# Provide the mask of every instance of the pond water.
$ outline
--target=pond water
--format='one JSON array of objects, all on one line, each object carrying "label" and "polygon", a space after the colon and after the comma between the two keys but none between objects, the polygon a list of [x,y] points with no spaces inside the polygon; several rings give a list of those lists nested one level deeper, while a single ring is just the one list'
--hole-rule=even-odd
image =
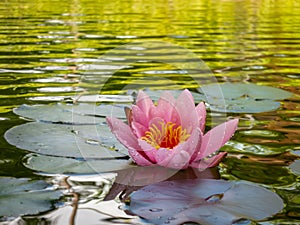
[{"label": "pond water", "polygon": [[[54,149],[69,145],[68,140],[58,137],[59,143],[53,146],[48,142],[50,153],[25,147],[21,142],[17,147],[4,137],[6,132],[25,123],[36,116],[20,116],[12,110],[25,105],[39,107],[47,106],[41,120],[49,119],[45,126],[69,122],[66,117],[59,117],[61,111],[56,111],[56,107],[85,102],[94,108],[102,102],[115,102],[119,104],[131,104],[134,89],[147,89],[154,97],[159,90],[177,90],[186,88],[199,93],[199,86],[214,83],[239,83],[273,87],[292,93],[286,97],[274,97],[266,90],[267,98],[246,100],[260,90],[252,88],[244,93],[245,106],[229,111],[208,109],[207,129],[229,118],[240,118],[239,129],[231,140],[221,149],[229,153],[214,172],[203,177],[247,181],[276,192],[283,200],[286,206],[278,213],[261,221],[239,221],[238,224],[300,224],[300,214],[299,203],[300,195],[298,178],[300,173],[299,161],[300,139],[300,2],[296,0],[257,1],[245,0],[205,0],[201,1],[167,0],[140,1],[136,0],[5,0],[0,2],[0,154],[2,192],[0,198],[1,224],[143,224],[147,222],[127,213],[120,199],[114,197],[126,188],[128,194],[133,190],[121,184],[111,187],[115,174],[109,173],[96,176],[79,169],[69,178],[62,176],[58,165],[57,158],[63,158],[62,164],[75,158],[64,150],[61,154],[52,154]],[[40,186],[35,183],[44,181],[50,185],[47,190],[56,194],[36,196],[40,202],[36,204],[26,198],[15,196],[39,189],[44,190],[46,183]],[[37,125],[25,130],[34,135],[51,130],[43,136],[51,135],[58,130],[45,127],[40,132]],[[13,215],[3,213],[21,207],[17,204],[26,205],[27,211],[18,211]],[[5,183],[12,186],[5,187],[13,193],[8,195],[3,191]],[[54,170],[41,166],[52,161]],[[32,163],[36,157],[42,158],[39,165]],[[98,147],[89,135],[89,145]],[[3,200],[9,195],[12,201]],[[43,145],[43,138],[36,143]],[[113,135],[103,130],[104,135]],[[63,191],[61,195],[53,189]],[[24,181],[26,188],[18,181]],[[207,67],[199,60],[203,59]]]}]

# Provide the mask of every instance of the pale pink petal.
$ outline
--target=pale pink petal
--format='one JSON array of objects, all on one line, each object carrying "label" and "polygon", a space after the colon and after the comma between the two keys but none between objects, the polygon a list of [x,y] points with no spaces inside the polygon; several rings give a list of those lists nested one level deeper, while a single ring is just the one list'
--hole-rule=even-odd
[{"label": "pale pink petal", "polygon": [[187,89],[186,89],[182,92],[186,92],[188,97],[189,97],[192,102],[194,102],[194,98],[190,91]]},{"label": "pale pink petal", "polygon": [[191,167],[196,168],[200,170],[205,170],[205,169],[213,167],[218,165],[222,159],[226,156],[227,152],[220,152],[219,154],[210,158],[204,159],[198,160],[200,161],[195,161],[190,164]]},{"label": "pale pink petal", "polygon": [[150,109],[154,107],[153,101],[151,99],[147,94],[140,90],[138,93],[136,101],[136,105],[146,114],[147,117],[149,115]]},{"label": "pale pink petal", "polygon": [[215,127],[211,130],[209,131],[203,136],[202,141],[201,148],[199,154],[196,158],[195,161],[199,160],[208,156],[221,148],[233,135],[237,128],[238,123],[238,119],[234,119],[227,122],[221,124]]},{"label": "pale pink petal", "polygon": [[175,105],[176,111],[179,115],[179,121],[174,122],[179,125],[180,125],[190,133],[195,127],[199,127],[199,123],[198,116],[195,109],[195,106],[193,98],[191,94],[188,90],[184,90],[180,95],[177,100]]},{"label": "pale pink petal", "polygon": [[200,128],[203,133],[205,129],[206,117],[206,109],[205,104],[204,102],[200,102],[196,107],[196,112],[198,116],[198,118],[200,122]]},{"label": "pale pink petal", "polygon": [[151,162],[156,163],[155,155],[157,151],[152,145],[143,140],[139,139],[138,142],[142,150],[147,156]]},{"label": "pale pink petal", "polygon": [[135,135],[138,139],[139,138],[145,135],[145,133],[148,129],[148,128],[141,124],[137,122],[133,122],[131,123],[132,131]]},{"label": "pale pink petal", "polygon": [[129,148],[129,147],[138,149],[139,147],[137,140],[137,139],[134,134],[133,134],[131,129],[129,126],[119,119],[112,117],[107,117],[106,120],[112,132],[116,137],[125,147]]},{"label": "pale pink petal", "polygon": [[141,150],[136,137],[135,136],[132,132],[129,126],[120,120],[116,118],[111,117],[107,117],[106,120],[112,132],[120,142],[121,143],[128,149],[128,152],[132,159],[139,165],[147,166],[153,164],[148,160],[144,157],[144,156],[140,154],[140,150]]},{"label": "pale pink petal", "polygon": [[154,125],[158,127],[159,128],[161,128],[161,124],[164,124],[165,122],[162,118],[158,117],[154,117],[153,119],[152,117],[150,121],[149,119],[148,126],[147,124],[148,129]]},{"label": "pale pink petal", "polygon": [[158,149],[155,155],[156,162],[160,165],[166,167],[177,169],[182,169],[187,168],[191,159],[195,153],[196,150],[199,149],[201,141],[201,132],[199,128],[196,128],[192,133],[188,140],[182,143],[181,143],[174,148],[172,149],[163,149],[165,148]]},{"label": "pale pink petal", "polygon": [[192,134],[189,140],[187,140],[192,142],[191,144],[193,147],[194,148],[193,153],[190,160],[190,163],[194,161],[198,155],[199,155],[202,143],[203,134],[201,130],[198,128],[197,128],[193,131],[198,131],[194,134],[198,136],[197,137],[193,136],[193,132]]},{"label": "pale pink petal", "polygon": [[157,164],[163,167],[177,169],[186,169],[188,166],[190,158],[190,155],[185,151],[177,151],[175,152],[172,150],[162,148],[157,150],[157,154],[154,156],[156,156]]},{"label": "pale pink petal", "polygon": [[[149,160],[153,162],[155,162],[155,156],[154,156],[157,151],[152,145],[143,140],[139,139],[138,140],[138,141],[140,148],[143,152],[143,155],[146,155]],[[149,121],[149,125],[147,126],[152,127],[154,125],[159,128],[161,127],[161,123],[164,123],[164,120],[162,118],[156,117],[154,118],[153,118]],[[144,135],[146,131],[150,129],[147,129],[144,133]],[[162,140],[158,140],[159,142]],[[160,137],[163,138],[163,137],[164,136]]]},{"label": "pale pink petal", "polygon": [[146,127],[148,127],[149,119],[149,118],[146,113],[143,112],[138,106],[134,105],[132,107],[132,122],[136,122],[141,124],[142,125]]},{"label": "pale pink petal", "polygon": [[165,123],[164,119],[159,117],[152,117],[149,121],[148,126],[151,127],[151,125],[155,124],[156,126],[161,127],[161,123]]},{"label": "pale pink petal", "polygon": [[142,155],[140,151],[139,153],[136,149],[130,148],[128,148],[128,152],[130,156],[136,164],[137,164],[141,166],[150,166],[154,164],[151,162]]},{"label": "pale pink petal", "polygon": [[[161,96],[158,101],[157,106],[153,108],[153,109],[151,112],[151,117],[158,117],[163,118],[166,122],[170,122],[172,114],[175,109],[175,104],[176,100],[175,99],[171,93],[167,91],[165,91]],[[178,114],[175,112],[173,116],[178,118]]]},{"label": "pale pink petal", "polygon": [[191,157],[189,158],[192,158],[194,154],[197,154],[198,152],[198,150],[201,145],[202,138],[202,134],[201,130],[197,127],[198,128],[194,129],[190,136],[186,141],[181,143],[174,148],[175,151],[177,151],[177,148],[182,150],[188,152]]}]

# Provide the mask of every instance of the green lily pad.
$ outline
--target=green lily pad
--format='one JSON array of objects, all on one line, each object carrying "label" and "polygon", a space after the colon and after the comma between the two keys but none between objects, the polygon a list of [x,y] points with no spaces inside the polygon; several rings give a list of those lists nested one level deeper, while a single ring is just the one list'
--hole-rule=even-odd
[{"label": "green lily pad", "polygon": [[[105,102],[116,103],[128,103],[133,101],[132,96],[122,95],[89,95],[69,96],[59,96],[55,95],[57,96],[41,96],[29,97],[28,99],[32,101],[43,101],[50,102],[48,101],[55,102],[68,102],[87,103],[101,103]],[[93,83],[96,80],[92,80]],[[100,86],[96,87],[99,88]],[[104,81],[105,80],[101,81],[104,82]]]},{"label": "green lily pad", "polygon": [[23,215],[28,214],[35,214],[49,210],[54,208],[52,202],[59,199],[63,194],[59,191],[53,191],[48,188],[49,184],[41,180],[37,181],[32,180],[25,178],[20,179],[8,177],[0,177],[0,206],[1,204],[0,213],[0,217],[6,217]]},{"label": "green lily pad", "polygon": [[56,104],[52,105],[36,105],[32,106],[26,105],[21,105],[20,107],[13,109],[14,113],[20,116],[34,120],[42,122],[48,122],[64,124],[99,124],[104,122],[106,116],[113,116],[119,118],[125,118],[124,105],[110,104],[103,104],[99,105],[91,104],[81,104],[75,105]]},{"label": "green lily pad", "polygon": [[[295,174],[298,176],[300,175],[300,160],[296,160],[290,165],[289,166],[290,170]],[[300,156],[300,150],[296,151],[294,151],[291,153],[297,156]]]},{"label": "green lily pad", "polygon": [[223,97],[227,99],[231,99],[238,98],[243,96],[261,100],[265,99],[266,100],[277,100],[284,99],[288,98],[292,96],[292,93],[287,91],[272,87],[267,86],[263,86],[249,83],[225,83],[221,84],[212,84],[203,86],[199,89],[200,93],[202,93],[210,96],[213,97],[219,98],[219,92],[221,91],[223,95]]},{"label": "green lily pad", "polygon": [[[120,144],[119,153],[114,147],[116,146],[108,146],[118,142],[115,140],[108,127],[97,125],[82,125],[76,126],[56,124],[46,123],[32,122],[13,127],[5,133],[5,138],[10,144],[22,149],[37,153],[46,155],[59,156],[78,158],[123,158],[127,156],[120,151],[128,152]],[[91,138],[95,137],[95,139]]]},{"label": "green lily pad", "polygon": [[258,101],[253,99],[245,98],[242,98],[238,99],[223,99],[225,100],[221,101],[218,99],[207,99],[207,103],[209,104],[209,108],[213,111],[221,112],[242,113],[257,113],[271,111],[278,109],[280,106],[280,102],[278,102],[271,100],[260,100]]},{"label": "green lily pad", "polygon": [[56,174],[90,174],[107,172],[111,172],[119,170],[127,169],[136,166],[130,161],[126,159],[109,159],[103,160],[101,159],[81,160],[70,158],[49,156],[36,154],[29,154],[24,158],[25,163],[24,164],[26,167],[36,171],[49,173]]},{"label": "green lily pad", "polygon": [[96,103],[101,102],[101,103],[105,102],[116,103],[116,104],[123,103],[129,103],[133,102],[133,100],[132,96],[128,95],[82,95],[75,99],[73,98],[76,102],[87,103]]},{"label": "green lily pad", "polygon": [[211,110],[221,112],[244,113],[257,113],[261,112],[272,111],[280,107],[280,102],[276,101],[277,100],[286,99],[292,96],[293,93],[276,88],[267,86],[263,86],[254,84],[242,83],[228,83],[218,84],[219,83],[202,86],[198,90],[202,96],[203,100],[208,103]]},{"label": "green lily pad", "polygon": [[289,167],[293,173],[299,176],[300,174],[300,160],[295,160]]}]

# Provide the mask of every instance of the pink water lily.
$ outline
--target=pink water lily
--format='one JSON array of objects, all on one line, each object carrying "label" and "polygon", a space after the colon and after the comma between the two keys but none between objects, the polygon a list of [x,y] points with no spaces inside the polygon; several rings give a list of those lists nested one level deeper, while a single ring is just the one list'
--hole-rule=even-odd
[{"label": "pink water lily", "polygon": [[158,165],[164,167],[179,169],[184,169],[190,166],[195,168],[204,169],[217,165],[226,154],[226,152],[216,152],[233,136],[238,124],[238,119],[233,119],[219,125],[204,134],[205,127],[206,113],[205,104],[202,102],[195,107],[193,96],[188,90],[184,90],[176,100],[168,91],[163,93],[156,105],[143,91],[139,91],[136,102],[127,114],[128,125],[117,118],[108,117],[107,120],[109,126],[116,137],[128,150],[129,154],[135,163],[142,166]]}]

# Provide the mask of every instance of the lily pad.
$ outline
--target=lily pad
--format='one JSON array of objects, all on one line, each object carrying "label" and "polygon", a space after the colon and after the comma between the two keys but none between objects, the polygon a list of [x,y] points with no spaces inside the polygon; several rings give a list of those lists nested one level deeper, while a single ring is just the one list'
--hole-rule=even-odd
[{"label": "lily pad", "polygon": [[25,157],[25,166],[31,169],[36,171],[49,173],[56,174],[91,174],[96,173],[111,172],[131,168],[136,166],[126,159],[112,159],[100,160],[102,159],[81,160],[70,158],[49,156],[36,154],[30,154]]},{"label": "lily pad", "polygon": [[75,99],[73,98],[76,102],[84,102],[89,103],[105,102],[118,103],[128,103],[133,102],[133,100],[132,96],[128,95],[82,95]]},{"label": "lily pad", "polygon": [[218,99],[208,99],[207,102],[209,104],[209,108],[213,111],[221,112],[242,113],[257,113],[271,111],[278,109],[280,106],[280,102],[278,102],[271,100],[257,100],[241,97],[243,98],[235,99],[226,99],[222,101]]},{"label": "lily pad", "polygon": [[18,216],[28,214],[35,214],[49,210],[54,208],[52,202],[59,199],[63,194],[59,191],[53,191],[47,188],[49,186],[46,182],[39,180],[40,181],[35,181],[25,178],[20,179],[8,177],[2,177],[0,180],[0,206],[1,204],[0,213],[0,217]]},{"label": "lily pad", "polygon": [[[299,176],[300,174],[300,160],[295,160],[289,167],[293,173]],[[297,156],[300,156],[300,150],[296,151],[294,151],[291,153]]]},{"label": "lily pad", "polygon": [[130,212],[141,217],[154,224],[182,224],[188,222],[210,225],[229,225],[241,219],[260,220],[269,217],[278,212],[283,208],[283,200],[275,193],[252,183],[240,182],[233,182],[222,180],[200,179],[188,180],[166,181],[147,186],[135,192],[131,196],[131,200],[129,208]]},{"label": "lily pad", "polygon": [[42,122],[48,122],[64,124],[99,124],[104,122],[105,120],[104,118],[111,115],[118,118],[125,118],[124,105],[120,105],[104,104],[98,106],[94,104],[81,104],[75,105],[56,104],[52,105],[36,105],[32,106],[26,105],[21,105],[20,107],[13,109],[14,113],[20,116]]},{"label": "lily pad", "polygon": [[300,174],[300,160],[295,160],[289,167],[293,173],[299,176]]},{"label": "lily pad", "polygon": [[[86,125],[74,126],[46,123],[32,122],[13,127],[5,133],[5,138],[10,144],[22,149],[37,153],[46,155],[59,156],[78,158],[123,158],[127,156],[120,151],[128,152],[123,148],[120,145],[119,152],[112,146],[108,147],[109,145],[117,142],[111,134],[108,127],[97,125]],[[93,138],[99,138],[97,139],[91,139]]]},{"label": "lily pad", "polygon": [[272,87],[246,83],[227,83],[219,84],[217,83],[203,86],[197,90],[203,95],[203,99],[210,105],[211,110],[221,112],[244,113],[256,113],[270,111],[274,110],[280,107],[280,102],[275,100],[287,99],[293,95],[293,93],[287,91]]},{"label": "lily pad", "polygon": [[55,95],[57,96],[41,96],[29,97],[28,99],[32,101],[39,101],[39,102],[43,101],[50,102],[48,101],[55,102],[62,102],[60,101],[67,102],[88,103],[101,103],[105,102],[116,103],[128,103],[133,101],[133,100],[132,96],[122,95],[90,95],[70,96],[59,96]]},{"label": "lily pad", "polygon": [[287,91],[272,87],[259,85],[248,83],[225,83],[221,84],[213,84],[202,86],[199,91],[209,96],[219,98],[219,90],[221,90],[224,98],[228,99],[232,99],[244,96],[250,97],[254,99],[263,100],[263,99],[268,100],[277,100],[284,99],[288,98],[292,96],[292,93]]}]

